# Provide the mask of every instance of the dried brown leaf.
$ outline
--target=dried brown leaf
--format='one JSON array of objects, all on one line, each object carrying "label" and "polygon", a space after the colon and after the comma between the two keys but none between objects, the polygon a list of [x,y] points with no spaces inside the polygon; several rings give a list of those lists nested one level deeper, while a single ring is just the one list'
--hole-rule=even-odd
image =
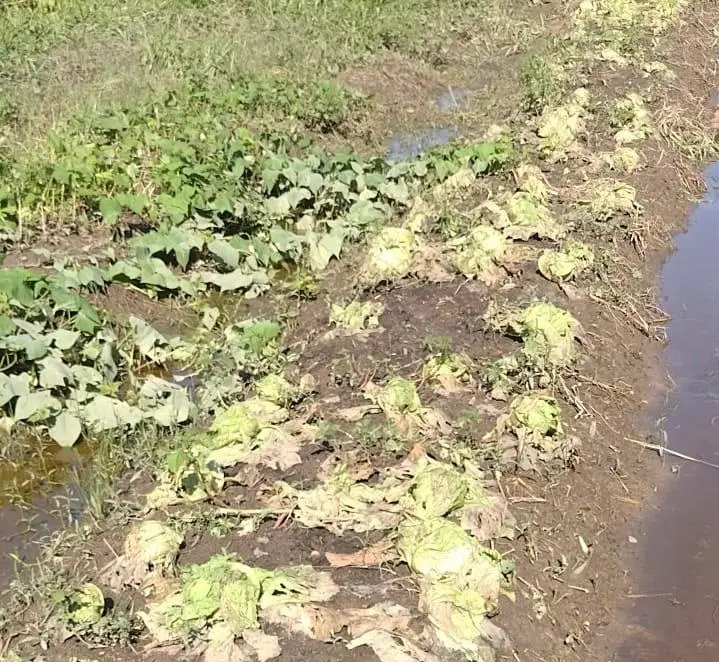
[{"label": "dried brown leaf", "polygon": [[337,553],[327,552],[325,556],[330,565],[334,567],[361,566],[359,567],[376,566],[397,558],[397,555],[394,542],[388,538],[373,545],[357,551],[353,553]]}]

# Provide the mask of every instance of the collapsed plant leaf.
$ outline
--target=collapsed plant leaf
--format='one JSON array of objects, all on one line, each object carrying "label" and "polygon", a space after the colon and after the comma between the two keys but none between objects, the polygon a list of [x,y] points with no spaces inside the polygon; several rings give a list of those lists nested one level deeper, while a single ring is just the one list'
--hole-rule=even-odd
[{"label": "collapsed plant leaf", "polygon": [[475,556],[480,553],[480,547],[476,540],[457,524],[441,517],[429,519],[411,518],[403,520],[398,529],[398,550],[402,558],[414,572],[426,577],[437,577],[449,574],[458,575],[466,571]]},{"label": "collapsed plant leaf", "polygon": [[417,473],[414,477],[408,494],[413,500],[415,514],[420,517],[429,518],[441,517],[448,514],[464,505],[470,489],[470,481],[453,467],[441,462],[428,462]]},{"label": "collapsed plant leaf", "polygon": [[505,272],[501,267],[502,263],[510,247],[510,243],[501,231],[485,225],[478,225],[467,234],[452,241],[450,245],[455,249],[453,260],[454,267],[463,275],[468,278],[477,278],[488,285],[492,285],[501,280]]},{"label": "collapsed plant leaf", "polygon": [[146,581],[150,573],[162,574],[168,571],[174,570],[175,561],[184,540],[183,536],[167,525],[159,521],[153,520],[147,520],[133,526],[125,539],[123,553],[111,566],[107,574],[107,582],[115,588],[120,588],[125,585],[133,585],[140,586]]},{"label": "collapsed plant leaf", "polygon": [[483,379],[485,387],[488,388],[490,397],[495,400],[506,401],[511,393],[517,385],[522,371],[522,366],[518,357],[514,355],[508,355],[494,361],[489,364]]},{"label": "collapsed plant leaf", "polygon": [[[499,441],[503,462],[515,462],[519,468],[530,471],[537,471],[557,460],[561,460],[565,464],[569,462],[579,444],[577,439],[564,433],[561,420],[561,411],[555,399],[542,393],[528,393],[517,397],[510,405],[508,413],[498,419],[495,434]],[[512,434],[508,436],[503,433],[508,429]],[[486,438],[492,437],[492,432]]]},{"label": "collapsed plant leaf", "polygon": [[489,493],[482,484],[480,472],[470,464],[466,464],[462,472],[447,463],[426,459],[420,461],[404,503],[410,516],[423,519],[433,519],[439,517],[447,517],[452,521],[459,523],[462,528],[472,533],[478,542],[483,542],[502,537],[513,538],[515,521],[509,510],[508,503],[503,496]]},{"label": "collapsed plant leaf", "polygon": [[605,160],[611,169],[619,172],[628,173],[634,172],[640,166],[640,157],[636,150],[630,147],[618,146],[614,151],[605,155]]},{"label": "collapsed plant leaf", "polygon": [[369,631],[379,627],[392,631],[403,632],[408,630],[411,614],[408,609],[394,603],[382,602],[368,608],[352,608],[338,609],[315,605],[288,604],[263,610],[262,615],[264,620],[280,626],[289,631],[300,634],[319,641],[332,641],[337,633],[345,629],[352,637],[358,637]]},{"label": "collapsed plant leaf", "polygon": [[326,552],[325,557],[331,567],[341,567],[356,566],[361,567],[378,566],[383,564],[396,558],[397,554],[395,549],[394,542],[390,539],[385,539],[375,544],[352,553],[340,553]]},{"label": "collapsed plant leaf", "polygon": [[549,209],[527,192],[519,191],[511,196],[506,203],[508,223],[505,227],[500,228],[508,237],[525,241],[533,237],[544,238],[558,240],[566,234],[566,228],[556,221],[551,214]]},{"label": "collapsed plant leaf", "polygon": [[383,227],[371,241],[367,257],[358,274],[358,282],[365,287],[372,287],[384,282],[391,282],[403,278],[409,274],[412,266],[413,258],[417,245],[415,234],[407,228],[395,227]]},{"label": "collapsed plant leaf", "polygon": [[384,310],[384,305],[379,302],[368,301],[362,302],[356,300],[344,306],[337,304],[332,304],[330,315],[330,324],[344,330],[357,332],[369,329],[373,329],[379,327],[379,317]]},{"label": "collapsed plant leaf", "polygon": [[329,576],[306,567],[270,570],[248,566],[226,555],[216,555],[203,564],[189,566],[183,569],[178,588],[160,601],[150,603],[140,615],[155,641],[160,644],[201,632],[220,623],[234,635],[241,635],[245,630],[257,628],[259,611],[276,605],[306,603],[331,597],[337,589]]},{"label": "collapsed plant leaf", "polygon": [[286,407],[296,402],[308,394],[307,390],[303,388],[306,384],[301,383],[298,387],[292,384],[280,375],[270,374],[261,378],[254,383],[255,391],[260,400],[282,407]]},{"label": "collapsed plant leaf", "polygon": [[407,519],[399,527],[398,550],[413,571],[421,575],[420,610],[427,613],[441,643],[450,650],[461,650],[468,654],[486,646],[482,628],[483,618],[496,610],[506,569],[499,554],[482,546],[459,526],[442,517],[427,520]]},{"label": "collapsed plant leaf", "polygon": [[[511,645],[511,641],[504,631],[491,624],[486,616],[496,610],[496,605],[489,600],[480,587],[472,585],[458,586],[456,581],[451,579],[422,583],[419,608],[428,616],[440,644],[449,650],[461,651],[470,659],[493,659],[495,650],[507,650]],[[499,587],[502,580],[500,567],[490,561],[486,561],[483,568],[476,570],[477,574],[484,573],[483,583],[485,589],[492,590]]]},{"label": "collapsed plant leaf", "polygon": [[422,371],[422,380],[427,381],[442,393],[449,394],[463,390],[464,386],[471,382],[471,361],[466,355],[455,353],[449,354],[437,354],[432,356],[424,363]]},{"label": "collapsed plant leaf", "polygon": [[530,164],[522,164],[517,169],[515,173],[515,177],[519,190],[525,192],[531,196],[531,198],[542,204],[546,204],[549,198],[550,189],[542,172],[537,166]]},{"label": "collapsed plant leaf", "polygon": [[383,625],[382,629],[373,629],[347,643],[347,648],[352,650],[360,646],[369,646],[381,662],[440,662],[440,658],[419,648],[409,637],[400,635],[393,631],[388,631]]},{"label": "collapsed plant leaf", "polygon": [[579,193],[589,210],[591,216],[595,221],[603,222],[622,215],[635,215],[641,208],[636,200],[637,194],[634,187],[626,183],[614,180],[599,180],[587,184]]},{"label": "collapsed plant leaf", "polygon": [[487,200],[478,207],[475,213],[488,221],[507,238],[526,241],[534,237],[559,240],[566,234],[567,229],[555,219],[546,205],[547,193],[535,185],[531,191],[521,190],[511,194],[507,193],[502,194],[495,200]]},{"label": "collapsed plant leaf", "polygon": [[494,305],[489,306],[485,318],[495,328],[508,330],[523,339],[523,354],[537,367],[561,367],[569,365],[575,358],[575,341],[580,325],[569,312],[546,302],[536,302],[519,311],[499,313]]},{"label": "collapsed plant leaf", "polygon": [[252,398],[243,402],[232,405],[217,416],[210,429],[213,434],[212,441],[213,446],[219,448],[234,443],[249,442],[255,437],[263,427],[284,422],[289,416],[288,411],[279,405],[260,398]]},{"label": "collapsed plant leaf", "polygon": [[554,108],[549,107],[545,108],[539,120],[537,131],[540,141],[540,149],[551,160],[555,161],[564,159],[571,152],[577,150],[577,138],[585,132],[586,128],[585,120],[590,97],[586,89],[580,88],[574,92],[566,103]]},{"label": "collapsed plant leaf", "polygon": [[402,511],[399,501],[408,488],[408,483],[391,474],[376,486],[354,479],[349,473],[346,465],[339,465],[328,477],[324,483],[317,487],[307,490],[298,490],[283,482],[278,482],[275,487],[277,493],[269,498],[269,505],[285,507],[290,503],[293,508],[293,518],[308,528],[324,527],[338,536],[349,530],[360,532],[395,528],[401,519]]},{"label": "collapsed plant leaf", "polygon": [[458,195],[470,189],[476,182],[477,176],[471,167],[463,167],[432,189],[431,195],[435,202],[441,204],[445,203],[449,200],[455,199]]},{"label": "collapsed plant leaf", "polygon": [[556,399],[542,394],[525,394],[514,399],[510,405],[509,412],[509,423],[516,432],[521,432],[544,436],[551,436],[562,434],[561,417],[561,410]]},{"label": "collapsed plant leaf", "polygon": [[186,500],[193,501],[202,501],[221,492],[225,484],[224,470],[242,464],[264,465],[274,469],[285,470],[301,462],[300,447],[315,438],[315,428],[301,420],[287,420],[289,413],[287,409],[260,398],[251,398],[229,408],[218,415],[208,432],[191,435],[183,447],[168,454],[166,468],[158,478],[158,485],[147,497],[148,508],[159,508]]},{"label": "collapsed plant leaf", "polygon": [[549,280],[559,283],[571,280],[593,264],[594,258],[593,250],[588,245],[578,242],[571,242],[564,248],[560,250],[544,250],[538,259],[538,268],[541,274]]},{"label": "collapsed plant leaf", "polygon": [[615,106],[613,124],[618,129],[614,137],[618,145],[625,145],[640,141],[649,136],[653,133],[649,113],[645,106],[642,97],[636,93],[628,93],[625,98],[618,101]]},{"label": "collapsed plant leaf", "polygon": [[437,428],[441,430],[446,429],[449,425],[442,413],[434,409],[423,407],[415,385],[409,380],[399,377],[392,377],[383,388],[370,382],[365,388],[365,397],[377,406],[401,433],[410,433],[419,429]]},{"label": "collapsed plant leaf", "polygon": [[63,596],[61,602],[63,619],[71,626],[87,626],[98,622],[103,616],[105,609],[105,598],[101,589],[97,585],[90,583],[86,583],[68,594]]}]

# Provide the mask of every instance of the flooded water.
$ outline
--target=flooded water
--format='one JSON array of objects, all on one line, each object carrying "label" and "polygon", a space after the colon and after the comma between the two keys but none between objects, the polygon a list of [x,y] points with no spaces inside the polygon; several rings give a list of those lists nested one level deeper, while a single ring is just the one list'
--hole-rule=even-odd
[{"label": "flooded water", "polygon": [[[619,662],[716,662],[719,658],[719,470],[689,462],[673,461],[668,456],[667,463],[678,467],[678,473],[669,479],[659,508],[636,534],[641,546],[641,584],[635,592],[645,596],[636,598],[631,606],[630,621],[646,634],[630,638],[615,659]],[[687,232],[676,238],[676,251],[666,264],[662,277],[664,307],[671,316],[666,362],[669,372],[676,385],[668,400],[664,422],[668,447],[719,465],[719,163],[705,172],[708,193],[692,214]]]},{"label": "flooded water", "polygon": [[469,95],[467,91],[460,88],[454,88],[450,87],[436,99],[435,104],[440,110],[451,111],[465,109],[469,104]]},{"label": "flooded water", "polygon": [[457,130],[450,127],[442,127],[434,129],[426,129],[394,137],[389,142],[387,148],[387,159],[391,162],[397,162],[411,160],[432,149],[449,143],[458,136]]}]

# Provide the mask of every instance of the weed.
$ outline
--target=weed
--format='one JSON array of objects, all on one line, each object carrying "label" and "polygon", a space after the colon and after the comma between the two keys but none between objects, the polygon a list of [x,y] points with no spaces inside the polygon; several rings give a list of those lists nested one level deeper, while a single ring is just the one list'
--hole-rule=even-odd
[{"label": "weed", "polygon": [[523,105],[525,110],[532,114],[539,114],[545,107],[557,102],[562,95],[562,80],[559,69],[550,62],[547,56],[532,55],[522,61],[519,74],[523,92]]},{"label": "weed", "polygon": [[427,336],[424,340],[424,346],[428,351],[441,357],[445,357],[453,353],[453,349],[454,343],[451,337],[444,336]]},{"label": "weed", "polygon": [[402,435],[394,426],[388,424],[382,425],[367,423],[361,423],[357,425],[356,434],[356,439],[360,447],[364,448],[373,453],[379,453],[383,455],[395,455],[406,450],[407,444],[406,435]]}]

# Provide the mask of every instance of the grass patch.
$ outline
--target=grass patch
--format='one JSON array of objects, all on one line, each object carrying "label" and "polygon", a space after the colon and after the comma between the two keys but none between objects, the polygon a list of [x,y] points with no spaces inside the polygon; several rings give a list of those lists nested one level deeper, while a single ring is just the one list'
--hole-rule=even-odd
[{"label": "grass patch", "polygon": [[[0,111],[6,119],[15,119],[20,135],[34,138],[56,120],[79,108],[90,108],[131,98],[139,100],[196,79],[211,87],[244,77],[275,75],[306,88],[332,77],[363,56],[386,48],[430,61],[439,61],[454,28],[483,15],[499,13],[499,2],[485,0],[479,4],[465,0],[369,2],[284,0],[269,2],[254,0],[239,5],[230,1],[213,2],[128,0],[110,4],[95,1],[63,0],[43,5],[13,2],[0,12]],[[328,103],[333,111],[339,99],[322,88],[303,99],[303,106],[323,115]],[[260,86],[267,107],[278,99],[277,91]]]}]

